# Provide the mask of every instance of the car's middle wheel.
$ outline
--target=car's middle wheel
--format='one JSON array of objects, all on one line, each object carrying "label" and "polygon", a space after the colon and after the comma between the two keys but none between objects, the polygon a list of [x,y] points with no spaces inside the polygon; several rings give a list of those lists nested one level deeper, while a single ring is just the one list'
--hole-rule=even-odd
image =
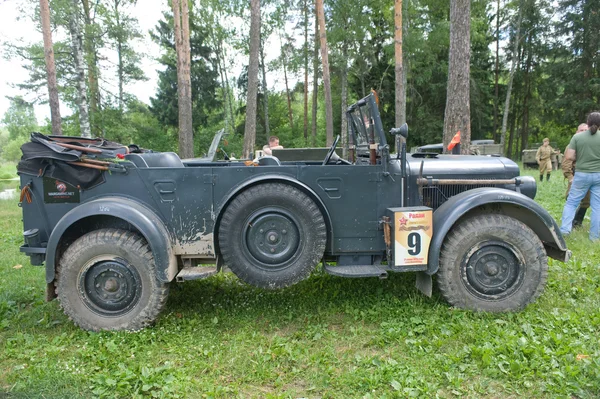
[{"label": "car's middle wheel", "polygon": [[218,232],[220,249],[225,264],[242,280],[254,286],[269,289],[278,289],[297,283],[308,276],[323,256],[326,243],[326,228],[324,218],[314,201],[301,191],[289,185],[278,183],[267,183],[249,188],[236,197],[225,210]]},{"label": "car's middle wheel", "polygon": [[460,308],[482,311],[498,312],[519,310],[535,300],[543,291],[547,278],[548,266],[546,253],[542,243],[538,237],[527,225],[509,216],[496,214],[474,216],[460,222],[448,233],[442,247],[437,281],[442,294],[449,303]]}]

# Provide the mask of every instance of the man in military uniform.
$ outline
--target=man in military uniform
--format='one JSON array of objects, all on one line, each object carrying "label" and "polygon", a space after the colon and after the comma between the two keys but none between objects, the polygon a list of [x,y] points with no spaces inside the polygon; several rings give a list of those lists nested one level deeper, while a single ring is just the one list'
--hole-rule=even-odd
[{"label": "man in military uniform", "polygon": [[544,173],[547,173],[547,180],[549,180],[552,169],[551,156],[555,152],[549,144],[549,139],[544,137],[543,141],[543,145],[537,150],[536,156],[536,160],[539,166],[540,176],[540,181],[544,181],[543,180]]},{"label": "man in military uniform", "polygon": [[[581,227],[587,210],[590,206],[590,191],[588,191],[576,212],[575,217],[573,223],[573,228]],[[565,198],[567,198],[571,187],[574,175],[576,164],[576,162],[570,159],[564,158],[562,165],[562,169],[564,177],[568,180],[568,184],[566,193]],[[576,134],[586,131],[588,129],[588,125],[582,122],[578,127]],[[566,154],[566,148],[565,151]]]}]

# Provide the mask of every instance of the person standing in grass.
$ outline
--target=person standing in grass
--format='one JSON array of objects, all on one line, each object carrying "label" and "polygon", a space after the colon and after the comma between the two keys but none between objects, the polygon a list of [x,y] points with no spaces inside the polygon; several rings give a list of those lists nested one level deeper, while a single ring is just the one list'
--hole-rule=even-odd
[{"label": "person standing in grass", "polygon": [[600,135],[596,134],[600,125],[600,112],[593,112],[588,115],[587,122],[588,130],[573,136],[567,148],[565,155],[565,160],[577,161],[577,168],[574,175],[571,188],[563,210],[561,228],[561,233],[567,235],[571,232],[576,210],[589,189],[591,193],[591,200],[592,212],[589,236],[590,240],[595,241],[600,240]]},{"label": "person standing in grass", "polygon": [[536,160],[539,166],[540,177],[540,181],[544,181],[543,180],[544,173],[547,173],[547,180],[549,180],[552,169],[551,157],[555,152],[549,144],[549,139],[544,137],[543,141],[543,145],[538,148],[536,155]]},{"label": "person standing in grass", "polygon": [[[582,226],[584,218],[588,208],[590,207],[590,192],[588,191],[585,196],[577,210],[574,219],[573,224],[573,228],[577,228]],[[573,179],[575,171],[576,163],[572,160],[564,159],[562,165],[561,164],[564,177],[568,180],[567,190],[565,195],[565,199],[567,199],[569,194]],[[584,132],[588,130],[588,126],[585,122],[579,125],[575,134]],[[568,147],[564,150],[567,151]]]}]

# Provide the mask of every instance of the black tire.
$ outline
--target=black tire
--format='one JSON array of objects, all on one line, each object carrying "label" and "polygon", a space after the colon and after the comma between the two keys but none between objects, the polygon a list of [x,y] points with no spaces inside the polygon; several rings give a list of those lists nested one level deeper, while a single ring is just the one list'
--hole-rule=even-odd
[{"label": "black tire", "polygon": [[326,243],[326,228],[323,216],[315,203],[303,192],[289,185],[276,183],[270,183],[252,187],[238,195],[225,210],[218,232],[220,250],[225,264],[242,280],[249,284],[266,289],[277,289],[292,285],[307,277],[322,258]]},{"label": "black tire", "polygon": [[474,216],[462,221],[451,230],[443,243],[437,280],[439,288],[444,298],[455,307],[477,311],[500,312],[520,310],[540,296],[546,283],[548,270],[547,256],[543,245],[535,233],[525,224],[508,216],[496,214]]},{"label": "black tire", "polygon": [[75,241],[65,252],[60,260],[57,281],[58,298],[64,311],[74,323],[86,330],[96,331],[103,330],[139,330],[150,324],[156,319],[166,302],[169,290],[168,283],[160,282],[156,276],[155,264],[150,248],[145,239],[138,234],[126,230],[110,229],[101,229],[86,234]]}]

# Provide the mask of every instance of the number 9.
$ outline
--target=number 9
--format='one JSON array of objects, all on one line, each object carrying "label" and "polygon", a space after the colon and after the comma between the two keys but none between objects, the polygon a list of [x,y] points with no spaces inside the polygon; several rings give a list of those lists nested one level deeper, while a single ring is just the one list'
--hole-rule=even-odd
[{"label": "number 9", "polygon": [[413,232],[408,235],[408,244],[409,248],[408,253],[413,256],[419,255],[421,251],[421,236],[419,233]]}]

